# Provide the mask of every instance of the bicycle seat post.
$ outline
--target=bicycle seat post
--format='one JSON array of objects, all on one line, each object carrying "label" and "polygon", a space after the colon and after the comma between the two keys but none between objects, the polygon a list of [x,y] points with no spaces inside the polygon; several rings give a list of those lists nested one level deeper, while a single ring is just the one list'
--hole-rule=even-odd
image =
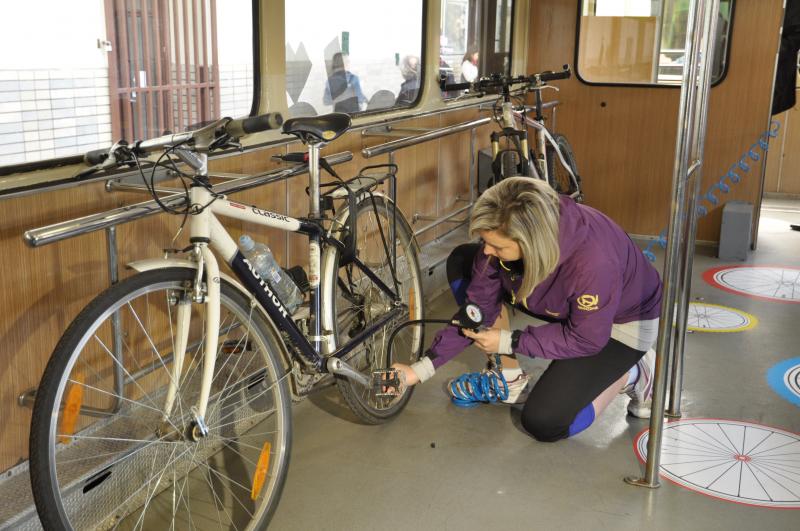
[{"label": "bicycle seat post", "polygon": [[[321,334],[322,336],[320,313],[321,308],[320,279],[320,266],[321,254],[319,234],[311,234],[309,238],[309,284],[311,288],[311,306],[312,312],[315,317],[313,320],[314,326],[312,342],[317,352],[321,352]],[[309,219],[320,219],[320,167],[319,162],[320,152],[323,142],[309,138],[307,143],[308,151],[309,195]]]},{"label": "bicycle seat post", "polygon": [[309,217],[315,219],[320,217],[320,170],[319,163],[320,149],[323,143],[314,141],[309,141],[307,145],[308,149],[309,186]]}]

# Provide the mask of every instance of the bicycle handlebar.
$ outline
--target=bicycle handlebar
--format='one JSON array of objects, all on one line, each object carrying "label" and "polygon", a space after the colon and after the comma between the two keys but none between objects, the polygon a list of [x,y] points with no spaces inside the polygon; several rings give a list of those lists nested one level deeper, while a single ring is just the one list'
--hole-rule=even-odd
[{"label": "bicycle handlebar", "polygon": [[446,78],[442,78],[440,81],[440,86],[442,90],[446,91],[469,90],[473,88],[473,83],[468,82],[447,84],[446,82]]},{"label": "bicycle handlebar", "polygon": [[225,128],[229,135],[236,137],[277,128],[281,127],[283,120],[281,113],[267,113],[262,115],[242,118],[232,120],[226,124]]},{"label": "bicycle handlebar", "polygon": [[571,71],[569,65],[564,64],[562,71],[558,72],[548,71],[522,76],[513,77],[504,75],[496,74],[480,78],[474,82],[456,83],[446,84],[446,78],[441,78],[440,83],[441,90],[448,91],[469,90],[477,93],[484,92],[488,89],[500,87],[505,91],[512,85],[523,84],[527,84],[533,86],[540,86],[548,81],[567,79],[571,77]]},{"label": "bicycle handlebar", "polygon": [[203,126],[195,130],[172,134],[167,134],[156,138],[139,141],[132,145],[122,141],[115,144],[110,148],[93,150],[88,152],[84,155],[84,160],[88,165],[95,166],[94,170],[106,169],[130,162],[132,154],[142,155],[181,145],[185,145],[193,150],[202,152],[233,145],[238,146],[235,140],[248,134],[279,128],[283,124],[283,119],[280,113],[267,113],[259,116],[251,116],[235,119],[223,118]]},{"label": "bicycle handlebar", "polygon": [[84,156],[84,162],[89,165],[97,165],[101,164],[107,160],[109,156],[109,149],[98,149],[87,152]]},{"label": "bicycle handlebar", "polygon": [[568,65],[564,65],[562,72],[543,72],[539,74],[539,79],[544,82],[556,80],[570,79],[571,75],[571,71]]}]

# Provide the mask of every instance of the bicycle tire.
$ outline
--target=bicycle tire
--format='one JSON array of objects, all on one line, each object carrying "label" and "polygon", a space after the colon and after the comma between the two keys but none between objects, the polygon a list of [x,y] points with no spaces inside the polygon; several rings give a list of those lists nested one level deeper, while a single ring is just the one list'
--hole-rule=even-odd
[{"label": "bicycle tire", "polygon": [[514,151],[505,151],[500,153],[501,161],[501,170],[502,174],[500,180],[510,177],[519,175],[518,162],[517,163],[518,154]]},{"label": "bicycle tire", "polygon": [[558,159],[555,151],[549,141],[547,145],[546,160],[549,183],[554,190],[561,194],[573,196],[577,193],[576,200],[581,200],[581,179],[577,169],[577,165],[573,150],[566,137],[560,134],[552,135],[565,161],[569,166],[575,176],[574,182],[569,174]]},{"label": "bicycle tire", "polygon": [[[393,284],[389,262],[379,231],[389,234],[393,214],[397,214],[396,226],[397,272],[400,294],[409,310],[384,327],[344,359],[358,370],[370,377],[373,370],[388,368],[391,363],[386,358],[386,342],[394,326],[409,319],[423,319],[421,278],[415,241],[407,221],[391,201],[383,196],[365,194],[357,203],[357,252],[360,259],[391,288]],[[323,327],[334,332],[335,345],[331,352],[391,308],[389,298],[352,263],[342,264],[342,255],[337,246],[325,247],[322,258],[322,287]],[[407,404],[413,390],[413,386],[396,398],[374,397],[368,389],[343,377],[337,377],[337,385],[347,405],[360,420],[368,424],[379,424],[387,421],[401,412]],[[423,330],[421,326],[410,326],[399,333],[393,344],[393,361],[408,364],[418,360],[423,346]],[[338,215],[336,226],[344,226],[350,213],[344,208]]]},{"label": "bicycle tire", "polygon": [[[198,391],[205,305],[189,302],[190,335],[175,408],[163,423],[164,382],[169,380],[176,349],[172,320],[179,301],[188,302],[196,270],[185,266],[141,272],[105,290],[81,311],[62,336],[47,365],[35,398],[30,439],[30,476],[36,506],[44,529],[85,529],[140,526],[144,529],[171,527],[165,520],[171,518],[175,528],[201,528],[208,520],[247,529],[265,529],[279,501],[288,468],[291,444],[290,395],[277,354],[283,346],[273,327],[252,301],[227,281],[221,280],[220,344],[206,420],[210,435],[194,442],[180,435],[191,431],[190,410]],[[258,458],[268,458],[264,486],[248,490],[244,485],[258,475]],[[122,350],[117,350],[110,324],[117,315],[121,326]],[[118,393],[111,375],[119,367],[127,380]],[[90,416],[92,407],[106,410],[101,416]],[[80,389],[81,399],[73,401],[73,389]],[[77,411],[77,420],[67,419]]]}]

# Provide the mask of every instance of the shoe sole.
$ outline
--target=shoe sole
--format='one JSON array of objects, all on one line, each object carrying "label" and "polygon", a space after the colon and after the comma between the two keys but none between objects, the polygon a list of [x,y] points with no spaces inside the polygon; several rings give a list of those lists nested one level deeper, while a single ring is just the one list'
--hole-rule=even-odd
[{"label": "shoe sole", "polygon": [[651,405],[642,405],[638,406],[629,403],[627,409],[629,414],[637,418],[644,419],[649,419],[651,415]]}]

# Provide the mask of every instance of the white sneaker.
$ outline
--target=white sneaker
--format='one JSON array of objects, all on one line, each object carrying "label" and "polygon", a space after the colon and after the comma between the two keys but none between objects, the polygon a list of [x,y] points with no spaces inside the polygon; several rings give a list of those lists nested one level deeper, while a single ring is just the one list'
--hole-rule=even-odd
[{"label": "white sneaker", "polygon": [[650,418],[651,413],[652,395],[653,377],[655,361],[655,351],[651,348],[637,363],[639,371],[638,379],[634,383],[627,386],[624,390],[631,399],[627,408],[630,415],[639,418]]},{"label": "white sneaker", "polygon": [[507,380],[507,383],[509,392],[508,397],[501,402],[508,404],[515,404],[524,403],[527,399],[530,392],[529,383],[531,378],[523,372],[519,372],[521,373],[512,380]]}]

